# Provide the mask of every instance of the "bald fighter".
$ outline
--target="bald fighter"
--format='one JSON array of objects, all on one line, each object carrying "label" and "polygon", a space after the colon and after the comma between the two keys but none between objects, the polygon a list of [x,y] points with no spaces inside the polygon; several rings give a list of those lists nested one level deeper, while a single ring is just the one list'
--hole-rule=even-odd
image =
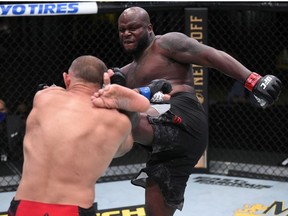
[{"label": "bald fighter", "polygon": [[[133,142],[131,131],[132,125],[128,116],[114,108],[127,110],[133,112],[145,112],[149,106],[149,101],[143,96],[127,88],[117,85],[109,84],[109,75],[104,72],[108,69],[101,60],[92,56],[81,56],[73,61],[67,73],[62,74],[67,89],[54,86],[38,91],[34,97],[33,107],[28,117],[24,142],[24,161],[22,178],[8,212],[8,216],[41,216],[45,215],[56,216],[95,216],[95,211],[92,206],[95,198],[95,184],[97,180],[105,171],[114,157],[122,156],[131,149]],[[91,97],[94,92],[98,92],[101,88],[103,83],[103,73],[105,87],[97,96],[92,98],[97,107],[92,104]],[[100,108],[103,104],[110,105],[110,109]]]},{"label": "bald fighter", "polygon": [[135,142],[152,147],[151,157],[147,163],[147,167],[141,170],[138,177],[134,179],[132,183],[146,188],[145,195],[146,216],[172,216],[176,209],[182,210],[184,202],[184,194],[187,181],[194,168],[207,146],[208,126],[206,114],[196,95],[193,80],[192,64],[200,65],[214,68],[243,83],[248,90],[252,91],[261,106],[265,108],[272,105],[279,95],[281,90],[281,81],[273,75],[262,76],[248,69],[235,59],[226,53],[203,44],[179,32],[172,32],[156,36],[148,14],[142,7],[132,7],[124,10],[118,20],[118,30],[120,42],[125,51],[133,56],[133,61],[121,69],[127,79],[126,83],[129,88],[138,88],[139,92],[150,99],[151,94],[145,86],[155,79],[165,79],[172,84],[171,98],[169,102],[171,107],[157,118],[158,110],[152,109],[146,114],[142,114],[139,126],[132,131]]}]

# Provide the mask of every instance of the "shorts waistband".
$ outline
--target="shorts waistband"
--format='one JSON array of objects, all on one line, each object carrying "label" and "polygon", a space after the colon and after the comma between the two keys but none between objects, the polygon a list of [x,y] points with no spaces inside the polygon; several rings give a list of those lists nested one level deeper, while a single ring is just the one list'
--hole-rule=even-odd
[{"label": "shorts waistband", "polygon": [[50,215],[60,216],[64,215],[67,216],[71,215],[86,216],[95,216],[96,214],[95,210],[92,205],[90,208],[82,208],[78,206],[73,205],[57,204],[53,204],[43,203],[35,201],[21,200],[14,200],[14,198],[11,202],[10,207],[8,211],[8,215],[11,216],[15,216],[17,210],[17,216],[25,216],[36,215],[34,216],[41,215],[41,216],[45,215],[49,216]]}]

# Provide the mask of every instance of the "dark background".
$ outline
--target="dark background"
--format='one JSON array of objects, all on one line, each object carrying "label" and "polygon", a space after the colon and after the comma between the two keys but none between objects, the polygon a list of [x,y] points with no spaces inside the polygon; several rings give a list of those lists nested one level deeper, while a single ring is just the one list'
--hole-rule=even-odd
[{"label": "dark background", "polygon": [[[149,13],[156,34],[164,34],[171,31],[185,32],[185,8],[208,8],[208,40],[207,44],[230,54],[251,70],[263,75],[270,74],[278,76],[282,81],[284,85],[283,91],[277,103],[272,107],[264,110],[252,104],[249,93],[245,90],[243,98],[233,101],[226,99],[232,87],[234,80],[213,69],[208,69],[209,111],[209,133],[208,166],[211,171],[222,173],[226,170],[231,171],[226,162],[239,164],[238,170],[250,173],[254,173],[262,169],[269,169],[272,176],[277,176],[279,172],[279,162],[288,157],[287,136],[287,82],[288,58],[287,54],[288,44],[288,20],[287,3],[267,2],[227,2],[206,3],[180,2],[108,2],[99,4],[99,14],[89,15],[49,16],[27,17],[0,17],[0,98],[6,102],[11,112],[16,112],[17,106],[21,103],[26,103],[29,112],[35,92],[39,83],[62,85],[62,73],[67,70],[73,59],[81,55],[89,54],[97,56],[105,62],[108,67],[120,67],[130,62],[131,58],[123,53],[118,43],[117,19],[122,10],[127,7],[136,5],[144,7]],[[112,165],[143,163],[147,153],[136,145],[133,151],[124,157],[113,161]],[[241,168],[243,164],[252,164],[252,168]],[[225,162],[215,165],[214,161]]]}]

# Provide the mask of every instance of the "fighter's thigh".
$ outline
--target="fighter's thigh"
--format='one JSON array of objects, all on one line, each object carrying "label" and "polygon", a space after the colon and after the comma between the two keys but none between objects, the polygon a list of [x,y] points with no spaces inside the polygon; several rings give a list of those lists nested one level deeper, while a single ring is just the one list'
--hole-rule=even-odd
[{"label": "fighter's thigh", "polygon": [[148,114],[151,116],[156,116],[160,114],[154,108],[150,108],[147,113],[144,113],[140,114],[140,121],[138,125],[134,130],[133,128],[133,135],[134,141],[143,145],[147,145],[150,146],[153,140],[153,129],[150,123],[148,122],[147,115]]},{"label": "fighter's thigh", "polygon": [[141,114],[139,125],[135,128],[133,130],[133,136],[134,142],[141,143],[139,144],[146,145],[151,145],[153,138],[153,130],[147,119],[147,115],[145,114]]}]

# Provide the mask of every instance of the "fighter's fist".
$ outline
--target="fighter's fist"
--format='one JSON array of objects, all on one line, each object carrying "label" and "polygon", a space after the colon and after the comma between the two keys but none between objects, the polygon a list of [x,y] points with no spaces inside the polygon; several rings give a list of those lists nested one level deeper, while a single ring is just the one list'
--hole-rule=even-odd
[{"label": "fighter's fist", "polygon": [[111,82],[111,84],[117,84],[122,86],[126,86],[126,76],[121,72],[120,68],[115,68],[117,67],[113,68],[112,69],[114,73],[110,78]]},{"label": "fighter's fist", "polygon": [[255,98],[262,108],[265,108],[272,105],[278,98],[281,92],[282,82],[276,77],[272,75],[267,75],[263,77],[255,72],[254,72],[250,74],[250,76],[246,79],[245,86],[246,88],[253,93]]},{"label": "fighter's fist", "polygon": [[150,88],[151,92],[152,95],[156,94],[155,93],[160,91],[161,92],[165,94],[167,94],[171,92],[172,90],[172,86],[167,80],[163,79],[158,79],[151,81],[151,83],[147,86]]},{"label": "fighter's fist", "polygon": [[139,93],[146,97],[146,98],[150,100],[157,92],[162,92],[163,94],[167,94],[171,92],[172,90],[172,85],[167,80],[163,79],[158,79],[151,81],[151,82],[148,86],[144,87],[142,87],[138,88]]}]

